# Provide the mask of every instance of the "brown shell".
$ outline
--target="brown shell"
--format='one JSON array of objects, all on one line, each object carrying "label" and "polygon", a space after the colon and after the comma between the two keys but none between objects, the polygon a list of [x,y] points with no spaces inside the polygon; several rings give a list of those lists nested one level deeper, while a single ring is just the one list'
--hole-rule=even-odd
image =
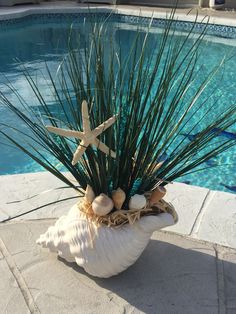
[{"label": "brown shell", "polygon": [[118,210],[120,210],[121,209],[124,202],[126,198],[126,195],[124,191],[120,188],[119,188],[116,190],[112,191],[112,199],[114,203],[114,207]]},{"label": "brown shell", "polygon": [[164,187],[160,186],[159,186],[153,190],[149,199],[149,202],[151,206],[159,201],[164,197],[166,193],[166,189]]}]

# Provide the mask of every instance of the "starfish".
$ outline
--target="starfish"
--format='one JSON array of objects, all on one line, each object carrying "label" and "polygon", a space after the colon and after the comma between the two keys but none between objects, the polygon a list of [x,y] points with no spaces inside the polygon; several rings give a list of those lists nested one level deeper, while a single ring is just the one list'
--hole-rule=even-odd
[{"label": "starfish", "polygon": [[115,122],[118,115],[113,116],[101,124],[97,127],[91,131],[90,121],[89,123],[88,105],[85,99],[82,103],[82,118],[83,132],[78,131],[59,128],[51,126],[46,126],[47,130],[58,135],[66,137],[72,137],[80,139],[81,141],[76,150],[73,156],[72,165],[75,165],[81,157],[86,150],[89,145],[93,145],[106,154],[112,156],[110,157],[116,158],[116,153],[113,151],[106,145],[96,138]]}]

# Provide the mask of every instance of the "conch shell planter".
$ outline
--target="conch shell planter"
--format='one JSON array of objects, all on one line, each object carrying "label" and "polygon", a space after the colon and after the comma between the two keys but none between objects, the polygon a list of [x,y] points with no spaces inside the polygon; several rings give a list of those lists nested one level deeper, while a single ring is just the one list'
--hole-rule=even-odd
[{"label": "conch shell planter", "polygon": [[168,212],[163,212],[157,215],[146,215],[137,220],[133,224],[127,223],[118,227],[99,225],[87,217],[85,213],[80,210],[77,204],[72,207],[67,215],[59,218],[54,226],[49,227],[48,231],[37,240],[37,243],[47,248],[51,251],[58,252],[58,254],[68,262],[75,262],[91,275],[98,277],[107,278],[117,274],[125,270],[137,260],[147,245],[153,232],[160,229],[174,224],[177,220],[177,215],[173,208]]}]

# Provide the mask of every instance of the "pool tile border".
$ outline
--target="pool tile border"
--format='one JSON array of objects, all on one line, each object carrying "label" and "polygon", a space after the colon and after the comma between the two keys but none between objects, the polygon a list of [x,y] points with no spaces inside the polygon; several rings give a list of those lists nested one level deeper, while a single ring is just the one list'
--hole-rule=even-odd
[{"label": "pool tile border", "polygon": [[[208,24],[207,29],[207,34],[217,36],[217,37],[236,38],[236,27],[229,26],[216,24]],[[140,22],[140,18],[141,19],[141,23],[144,24],[148,25],[150,21],[150,18],[148,17],[131,16],[121,15],[121,22],[134,23]],[[192,30],[191,29],[194,23],[191,21],[187,21],[177,20],[173,23],[177,30],[186,31]],[[162,18],[154,18],[153,21],[152,25],[155,26],[160,27],[164,27],[166,22],[166,20]],[[194,30],[195,33],[199,33],[203,31],[205,26],[204,23],[196,23]]]},{"label": "pool tile border", "polygon": [[[78,18],[90,17],[95,18],[101,17],[103,19],[109,17],[112,21],[119,22],[123,22],[131,24],[141,23],[143,25],[148,25],[150,22],[150,18],[153,16],[152,26],[163,28],[165,24],[165,15],[161,12],[156,12],[152,14],[149,12],[135,10],[119,9],[110,6],[90,8],[76,6],[74,7],[68,7],[63,11],[61,7],[59,8],[35,7],[35,9],[27,9],[18,12],[5,14],[0,14],[0,31],[9,30],[11,26],[20,25],[24,26],[28,23],[35,24],[39,22],[43,24],[52,19],[56,19],[63,16],[66,19],[72,20]],[[236,39],[236,22],[235,25],[223,25],[222,22],[228,23],[226,19],[215,18],[207,27],[207,34],[230,39]],[[177,20],[174,23],[177,30],[184,31],[188,31],[192,28],[194,17],[176,13]],[[201,23],[199,22],[195,24],[194,32],[199,33],[204,29],[207,18]],[[114,12],[114,15],[110,16],[111,12]]]}]

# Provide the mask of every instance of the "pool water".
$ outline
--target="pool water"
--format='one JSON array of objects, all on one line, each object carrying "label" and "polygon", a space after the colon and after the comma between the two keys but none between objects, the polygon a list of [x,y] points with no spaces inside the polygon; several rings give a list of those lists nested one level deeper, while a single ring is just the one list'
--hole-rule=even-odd
[{"label": "pool water", "polygon": [[[43,88],[49,104],[55,105],[45,77],[45,61],[52,72],[56,72],[59,63],[64,55],[67,51],[67,40],[69,27],[74,20],[68,19],[58,22],[58,15],[55,20],[51,19],[43,23],[18,22],[17,25],[8,28],[0,29],[0,88],[6,94],[9,99],[16,101],[13,94],[8,90],[4,84],[11,82],[15,89],[20,92],[27,102],[32,102],[32,106],[38,106],[33,93],[30,89],[18,61],[20,59],[31,73],[37,73],[36,79],[38,84]],[[200,62],[203,66],[201,71],[208,73],[210,68],[218,63],[225,55],[234,56],[227,62],[224,68],[224,73],[223,77],[219,74],[215,79],[215,98],[223,96],[218,106],[226,106],[230,103],[235,103],[236,99],[236,58],[234,55],[236,52],[236,40],[231,39],[208,36],[202,48],[202,56]],[[216,158],[209,160],[204,166],[209,169],[180,177],[178,181],[213,189],[236,193],[236,146],[227,152],[222,154]],[[5,139],[0,136],[0,149],[1,153],[0,162],[0,175],[43,171],[44,169],[21,152],[7,143]],[[111,31],[115,34],[119,25],[119,31],[122,31],[122,48],[125,53],[129,51],[129,46],[132,35],[132,26],[127,23],[123,24],[113,21],[111,24]],[[0,119],[1,127],[4,128],[4,124],[16,125],[24,131],[25,128],[7,109],[0,105]],[[78,32],[84,21],[81,16],[76,22],[76,27]],[[236,134],[236,125],[229,130],[232,134]],[[153,31],[152,36],[158,36],[158,32]],[[212,115],[218,112],[216,108]],[[199,119],[196,115],[195,120]],[[59,168],[63,169],[59,164]]]}]

